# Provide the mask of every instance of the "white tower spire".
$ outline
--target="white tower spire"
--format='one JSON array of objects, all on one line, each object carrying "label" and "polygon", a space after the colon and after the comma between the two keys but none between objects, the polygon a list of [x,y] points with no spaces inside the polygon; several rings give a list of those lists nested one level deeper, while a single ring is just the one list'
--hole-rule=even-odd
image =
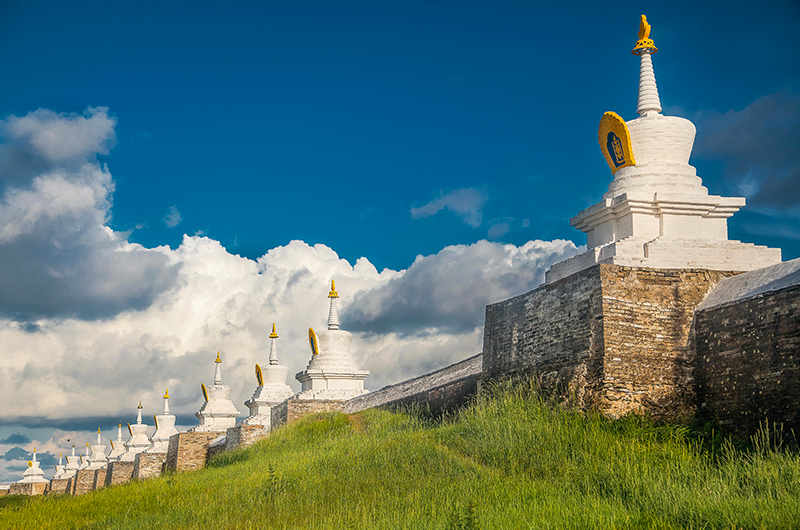
[{"label": "white tower spire", "polygon": [[98,428],[97,435],[97,445],[101,445],[102,444],[101,437],[101,432],[100,428]]},{"label": "white tower spire", "polygon": [[272,333],[268,336],[271,340],[270,352],[269,357],[269,365],[277,365],[278,363],[277,350],[276,341],[279,337],[276,331],[276,326],[273,322]]},{"label": "white tower spire", "polygon": [[169,414],[169,401],[168,389],[165,389],[165,395],[163,396],[164,400],[163,414],[165,415]]},{"label": "white tower spire", "polygon": [[337,304],[337,300],[339,296],[336,290],[334,280],[331,280],[331,290],[329,293],[328,297],[330,300],[330,305],[328,321],[328,330],[338,330],[340,325]]},{"label": "white tower spire", "polygon": [[216,360],[215,361],[215,372],[214,381],[215,385],[222,385],[221,368],[221,364],[222,362],[220,356],[220,352],[218,351]]},{"label": "white tower spire", "polygon": [[137,409],[138,409],[137,420],[137,424],[141,424],[142,422],[142,405],[140,400]]},{"label": "white tower spire", "polygon": [[117,440],[118,442],[122,442],[122,434],[121,421],[118,425],[118,431]]},{"label": "white tower spire", "polygon": [[659,51],[650,37],[651,26],[647,21],[645,15],[642,14],[639,31],[639,38],[634,49],[632,50],[632,54],[641,56],[639,88],[637,107],[637,113],[642,116],[645,116],[652,112],[659,113],[662,111],[652,63],[651,55]]},{"label": "white tower spire", "polygon": [[33,452],[32,461],[34,462],[38,461],[36,459],[36,450],[34,447]]}]

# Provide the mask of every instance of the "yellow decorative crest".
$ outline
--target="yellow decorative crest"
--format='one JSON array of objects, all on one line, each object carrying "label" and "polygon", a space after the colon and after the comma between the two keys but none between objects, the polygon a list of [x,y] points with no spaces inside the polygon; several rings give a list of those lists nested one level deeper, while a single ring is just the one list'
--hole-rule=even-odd
[{"label": "yellow decorative crest", "polygon": [[654,44],[654,40],[650,39],[651,25],[648,23],[645,15],[641,15],[640,25],[638,35],[639,40],[636,43],[635,47],[632,51],[632,54],[639,55],[646,53],[655,54],[658,50]]},{"label": "yellow decorative crest", "polygon": [[101,429],[99,427],[97,432],[98,432],[99,435],[101,433]]},{"label": "yellow decorative crest", "polygon": [[217,355],[215,362],[216,363],[220,363],[222,362],[220,357],[220,353],[218,350]]},{"label": "yellow decorative crest", "polygon": [[203,383],[201,383],[201,386],[204,398],[207,403],[209,400],[208,396],[207,389]]},{"label": "yellow decorative crest", "polygon": [[153,415],[155,428],[158,429],[158,422],[157,417],[155,414]]},{"label": "yellow decorative crest", "polygon": [[33,467],[33,463],[32,461],[28,461],[28,467]]},{"label": "yellow decorative crest", "polygon": [[269,338],[279,338],[277,333],[276,332],[276,326],[274,322],[272,328],[272,332],[269,336]]},{"label": "yellow decorative crest", "polygon": [[630,134],[625,122],[620,116],[613,112],[606,112],[602,117],[599,128],[598,138],[601,149],[613,175],[619,169],[623,167],[635,165],[631,144]]},{"label": "yellow decorative crest", "polygon": [[129,429],[129,433],[132,437],[132,431],[130,423],[127,423],[128,431]]},{"label": "yellow decorative crest", "polygon": [[114,441],[110,439],[109,441],[110,441],[112,449],[113,450],[115,449],[114,445]]},{"label": "yellow decorative crest", "polygon": [[168,399],[169,397],[168,393],[168,389],[169,388],[165,389],[165,395],[163,397],[164,399]]},{"label": "yellow decorative crest", "polygon": [[312,327],[310,327],[308,335],[309,337],[309,343],[312,351],[312,355],[318,355],[319,351],[318,342],[316,334]]},{"label": "yellow decorative crest", "polygon": [[262,370],[259,364],[255,364],[255,372],[257,380],[259,386],[263,386],[264,382],[263,381],[263,375]]},{"label": "yellow decorative crest", "polygon": [[329,293],[328,298],[339,298],[339,296],[336,290],[335,285],[335,281],[331,279],[331,290]]},{"label": "yellow decorative crest", "polygon": [[143,408],[140,400],[137,408],[140,409],[142,409]]}]

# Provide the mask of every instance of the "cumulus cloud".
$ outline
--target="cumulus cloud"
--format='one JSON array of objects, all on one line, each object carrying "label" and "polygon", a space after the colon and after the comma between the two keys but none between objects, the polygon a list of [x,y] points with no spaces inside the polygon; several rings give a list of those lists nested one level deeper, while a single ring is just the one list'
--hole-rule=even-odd
[{"label": "cumulus cloud", "polygon": [[551,264],[576,254],[580,251],[571,241],[557,240],[551,242],[531,241],[521,246],[481,241],[471,245],[449,246],[433,256],[418,256],[409,269],[384,284],[356,295],[353,301],[342,314],[343,321],[352,329],[372,334],[383,333],[417,334],[433,330],[440,332],[461,333],[471,331],[483,323],[485,305],[531,290],[543,282],[545,272]]},{"label": "cumulus cloud", "polygon": [[485,190],[473,188],[465,188],[452,191],[446,194],[440,191],[439,197],[418,208],[415,207],[411,209],[411,215],[413,219],[429,217],[444,209],[451,211],[463,221],[474,228],[480,227],[482,220],[482,214],[483,208],[488,198]]},{"label": "cumulus cloud", "polygon": [[788,209],[800,206],[800,95],[784,91],[760,98],[740,111],[731,110],[725,113],[703,112],[698,115],[698,133],[695,154],[703,158],[723,161],[722,177],[734,184],[736,191],[748,197],[752,205],[770,208]]},{"label": "cumulus cloud", "polygon": [[167,227],[172,228],[178,225],[182,220],[181,215],[176,206],[172,205],[169,209],[166,215],[162,219]]},{"label": "cumulus cloud", "polygon": [[13,174],[18,162],[14,157],[25,152],[27,168],[45,169],[28,180],[11,179],[0,198],[0,275],[8,280],[0,283],[0,315],[21,321],[32,322],[40,318],[74,317],[88,319],[107,318],[126,310],[137,310],[149,306],[158,294],[170,287],[176,278],[176,270],[162,251],[128,243],[125,237],[108,227],[114,183],[107,168],[96,161],[96,155],[106,153],[114,140],[114,121],[103,108],[88,110],[83,116],[59,114],[41,109],[21,118],[13,116],[4,121],[3,135],[6,142],[0,150],[0,175]]},{"label": "cumulus cloud", "polygon": [[11,444],[23,444],[31,442],[31,439],[21,433],[14,433],[3,439],[0,439],[0,445]]}]

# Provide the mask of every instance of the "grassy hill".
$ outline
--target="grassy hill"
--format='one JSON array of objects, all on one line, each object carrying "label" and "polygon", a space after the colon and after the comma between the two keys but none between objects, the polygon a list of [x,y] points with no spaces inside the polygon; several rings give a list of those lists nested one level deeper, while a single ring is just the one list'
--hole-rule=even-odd
[{"label": "grassy hill", "polygon": [[46,497],[0,507],[0,528],[217,529],[225,528],[328,529],[480,529],[741,528],[800,528],[800,455],[776,446],[764,435],[750,447],[737,449],[729,439],[685,427],[659,425],[639,416],[615,420],[567,411],[537,396],[530,388],[496,389],[492,395],[449,421],[432,422],[407,414],[371,411],[349,416],[337,413],[313,416],[281,430],[247,450],[220,455],[205,470],[104,489],[82,497]]}]

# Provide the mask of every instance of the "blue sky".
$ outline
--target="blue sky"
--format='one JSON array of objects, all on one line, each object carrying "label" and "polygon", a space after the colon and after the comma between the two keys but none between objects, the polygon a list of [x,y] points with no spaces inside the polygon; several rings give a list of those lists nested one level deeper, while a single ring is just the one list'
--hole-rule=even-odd
[{"label": "blue sky", "polygon": [[[151,2],[5,2],[1,11],[0,58],[6,81],[0,87],[0,113],[21,115],[41,107],[61,112],[81,112],[88,106],[105,106],[117,120],[117,144],[105,158],[116,180],[111,227],[132,231],[130,239],[148,246],[179,244],[183,233],[202,231],[235,253],[254,258],[293,239],[329,245],[350,261],[365,255],[378,267],[404,268],[419,254],[432,254],[449,244],[470,243],[491,235],[516,245],[531,239],[565,238],[584,244],[584,236],[569,226],[567,219],[599,199],[611,178],[596,143],[596,128],[603,111],[614,110],[627,119],[635,117],[638,62],[631,54],[642,3],[585,3],[576,5],[494,2],[293,2],[285,5]],[[703,113],[741,111],[760,98],[778,93],[796,97],[800,89],[798,3],[668,2],[646,9],[660,51],[654,58],[657,79],[666,111],[694,118]],[[793,229],[799,224],[782,209],[758,213],[749,208],[731,220],[731,237],[783,247],[786,259],[800,256],[799,238],[762,234],[766,212]],[[453,190],[478,189],[486,197],[479,226],[445,212],[413,220],[409,211]],[[696,153],[692,161],[712,193],[734,195],[741,176],[726,174],[724,164],[713,152],[702,158]],[[182,222],[170,228],[162,220],[174,205]],[[702,120],[695,119],[701,140]]]},{"label": "blue sky", "polygon": [[[325,323],[329,279],[336,278],[344,327],[354,332],[353,357],[371,373],[366,387],[375,388],[458,361],[481,351],[484,305],[536,288],[549,265],[577,253],[586,236],[569,226],[569,218],[600,199],[612,178],[596,140],[601,114],[613,110],[629,121],[635,117],[639,63],[632,54],[643,3],[421,2],[292,2],[288,3],[134,2],[8,2],[0,3],[0,252],[0,403],[0,483],[18,479],[25,452],[37,447],[46,460],[92,439],[97,428],[114,435],[117,422],[133,421],[139,399],[148,415],[159,411],[165,386],[170,388],[171,407],[186,428],[201,403],[199,382],[210,380],[216,351],[222,351],[225,382],[241,412],[254,387],[253,363],[266,361],[272,322],[278,322],[280,359],[296,373],[308,363],[307,328]],[[796,2],[665,2],[645,8],[659,52],[652,59],[665,113],[690,118],[699,129],[691,162],[712,194],[746,197],[749,205],[729,220],[730,238],[782,248],[784,260],[800,257],[800,7]]]}]

